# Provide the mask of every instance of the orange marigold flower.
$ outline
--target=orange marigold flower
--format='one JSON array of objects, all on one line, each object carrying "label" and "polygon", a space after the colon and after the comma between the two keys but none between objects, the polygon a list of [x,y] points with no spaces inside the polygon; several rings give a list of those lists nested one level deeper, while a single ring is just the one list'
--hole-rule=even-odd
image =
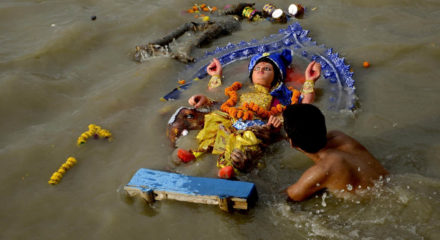
[{"label": "orange marigold flower", "polygon": [[246,110],[243,114],[242,120],[243,119],[244,121],[248,120],[249,116],[249,112],[247,111]]},{"label": "orange marigold flower", "polygon": [[228,96],[230,91],[232,90],[230,89],[232,88],[229,87],[225,88],[224,92],[225,90],[225,95]]},{"label": "orange marigold flower", "polygon": [[295,89],[293,92],[291,100],[291,104],[293,104],[297,103],[299,98],[301,94],[301,92]]},{"label": "orange marigold flower", "polygon": [[237,118],[242,118],[243,116],[243,111],[242,110],[238,110],[237,113]]},{"label": "orange marigold flower", "polygon": [[276,109],[277,107],[278,112],[282,112],[283,110],[282,106],[283,107],[281,104],[277,104]]},{"label": "orange marigold flower", "polygon": [[235,105],[234,101],[231,99],[229,99],[225,102],[227,106],[231,107]]},{"label": "orange marigold flower", "polygon": [[242,86],[243,85],[239,82],[234,82],[232,86],[234,88],[237,90],[241,88]]},{"label": "orange marigold flower", "polygon": [[237,110],[235,109],[233,109],[232,113],[229,115],[233,118],[237,118]]}]

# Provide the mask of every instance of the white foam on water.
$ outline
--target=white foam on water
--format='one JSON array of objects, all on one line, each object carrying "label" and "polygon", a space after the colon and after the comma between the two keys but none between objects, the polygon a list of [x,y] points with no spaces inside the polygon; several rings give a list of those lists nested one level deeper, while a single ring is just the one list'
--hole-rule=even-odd
[{"label": "white foam on water", "polygon": [[275,212],[290,222],[299,230],[312,239],[318,238],[331,239],[424,239],[422,232],[432,231],[435,237],[436,229],[440,226],[439,215],[440,201],[436,190],[440,181],[416,175],[407,174],[398,176],[392,175],[378,181],[375,186],[362,189],[356,189],[363,197],[355,197],[343,199],[337,198],[327,192],[315,196],[307,201],[296,203],[277,203]]}]

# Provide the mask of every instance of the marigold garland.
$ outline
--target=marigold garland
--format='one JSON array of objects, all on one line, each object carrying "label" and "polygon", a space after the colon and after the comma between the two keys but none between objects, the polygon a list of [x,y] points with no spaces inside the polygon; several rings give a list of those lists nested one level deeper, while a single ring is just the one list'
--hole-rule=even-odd
[{"label": "marigold garland", "polygon": [[[230,87],[225,88],[225,95],[230,98],[221,105],[220,110],[229,114],[233,118],[237,119],[241,118],[245,121],[248,120],[252,120],[255,114],[264,119],[272,115],[277,115],[281,113],[285,110],[286,106],[279,104],[275,106],[271,107],[269,111],[265,109],[257,104],[253,102],[244,102],[241,107],[233,107],[237,104],[238,98],[237,91],[242,88],[242,84],[238,82],[234,82]],[[287,88],[292,91],[291,105],[292,104],[298,103],[298,99],[301,94],[301,92],[291,87]]]},{"label": "marigold garland", "polygon": [[53,173],[48,182],[49,184],[54,185],[58,184],[61,180],[66,172],[71,168],[77,163],[77,160],[73,157],[69,157],[61,166],[57,171]]},{"label": "marigold garland", "polygon": [[103,128],[99,126],[94,124],[90,124],[88,127],[89,130],[85,132],[83,132],[77,140],[77,144],[78,146],[83,144],[87,142],[87,139],[93,136],[93,137],[98,138],[104,138],[110,140],[112,140],[112,135],[109,130]]},{"label": "marigold garland", "polygon": [[301,94],[301,92],[299,90],[295,89],[292,87],[288,87],[288,89],[292,91],[292,93],[291,104],[295,104],[298,103],[299,98]]}]

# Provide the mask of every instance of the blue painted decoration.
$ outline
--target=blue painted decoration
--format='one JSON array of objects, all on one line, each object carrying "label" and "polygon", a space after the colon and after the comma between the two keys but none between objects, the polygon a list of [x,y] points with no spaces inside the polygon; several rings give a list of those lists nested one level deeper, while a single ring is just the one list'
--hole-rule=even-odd
[{"label": "blue painted decoration", "polygon": [[223,47],[217,47],[214,51],[208,52],[194,63],[188,66],[186,70],[180,74],[179,79],[187,79],[187,84],[174,89],[163,97],[166,100],[172,100],[177,99],[182,91],[187,89],[194,81],[207,77],[206,68],[213,57],[218,58],[222,65],[225,66],[234,62],[247,59],[261,53],[279,51],[283,49],[291,49],[296,55],[311,61],[316,61],[320,63],[322,67],[322,76],[330,82],[332,86],[329,90],[331,95],[328,100],[330,104],[329,108],[335,110],[354,110],[356,101],[355,89],[353,75],[350,65],[345,64],[345,59],[341,57],[331,48],[327,48],[323,45],[317,45],[308,35],[309,31],[303,29],[299,23],[295,22],[284,29],[280,29],[278,34],[274,34],[259,41],[253,40],[247,42],[243,41],[237,44],[230,43]]},{"label": "blue painted decoration", "polygon": [[125,187],[126,190],[131,190],[136,189],[141,192],[148,194],[166,193],[168,195],[183,196],[185,197],[166,197],[163,199],[174,199],[183,201],[187,200],[191,202],[204,202],[196,200],[199,198],[202,199],[205,197],[210,198],[214,197],[218,199],[238,199],[242,202],[246,202],[246,206],[256,201],[257,195],[255,184],[248,182],[227,180],[223,179],[188,176],[180,174],[142,168],[137,171],[129,182]]}]

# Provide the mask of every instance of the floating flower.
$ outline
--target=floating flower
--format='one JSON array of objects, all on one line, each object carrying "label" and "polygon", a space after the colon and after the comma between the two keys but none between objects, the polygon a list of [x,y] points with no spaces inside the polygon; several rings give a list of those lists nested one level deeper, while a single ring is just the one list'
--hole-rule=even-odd
[{"label": "floating flower", "polygon": [[109,130],[103,128],[97,125],[93,124],[89,124],[88,127],[88,131],[84,132],[78,137],[77,141],[77,145],[81,145],[86,143],[88,139],[89,138],[93,136],[93,137],[98,138],[103,138],[111,140],[112,136],[112,135]]},{"label": "floating flower", "polygon": [[54,185],[58,184],[61,180],[66,172],[77,163],[77,160],[73,157],[69,157],[61,166],[57,171],[52,174],[49,181],[48,182],[49,184]]}]

